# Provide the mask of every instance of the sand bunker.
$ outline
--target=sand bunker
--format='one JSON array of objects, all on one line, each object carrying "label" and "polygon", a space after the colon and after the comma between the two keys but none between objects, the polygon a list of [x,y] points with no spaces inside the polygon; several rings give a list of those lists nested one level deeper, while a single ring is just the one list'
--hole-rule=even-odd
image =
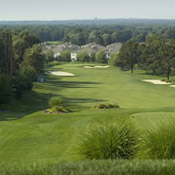
[{"label": "sand bunker", "polygon": [[171,85],[169,86],[175,88],[175,85]]},{"label": "sand bunker", "polygon": [[171,84],[171,83],[159,80],[143,80],[141,81],[148,82],[155,84],[162,85],[166,85]]},{"label": "sand bunker", "polygon": [[76,76],[74,74],[60,71],[50,71],[49,73],[53,75],[60,76]]},{"label": "sand bunker", "polygon": [[92,69],[97,68],[107,68],[111,66],[84,66],[84,68]]}]

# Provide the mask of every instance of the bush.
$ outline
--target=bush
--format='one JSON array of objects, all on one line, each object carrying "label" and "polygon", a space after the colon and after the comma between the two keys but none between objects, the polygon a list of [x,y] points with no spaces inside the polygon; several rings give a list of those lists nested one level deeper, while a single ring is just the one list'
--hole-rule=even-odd
[{"label": "bush", "polygon": [[110,104],[109,102],[109,104],[107,103],[105,104],[99,104],[94,106],[95,109],[106,109],[119,108],[119,106],[114,104]]},{"label": "bush", "polygon": [[55,106],[52,108],[54,112],[58,113],[56,112],[63,112],[64,113],[69,112],[62,106],[57,106],[59,105]]},{"label": "bush", "polygon": [[154,129],[146,131],[142,141],[143,141],[143,144],[141,150],[143,149],[143,152],[141,152],[141,156],[143,157],[155,159],[174,159],[175,157],[175,121],[173,121],[166,123],[162,123],[160,126],[153,130]]},{"label": "bush", "polygon": [[136,133],[126,124],[121,124],[117,125],[107,125],[98,127],[88,132],[84,135],[81,143],[79,148],[80,154],[84,156],[88,159],[116,159],[120,158],[125,159],[129,159],[133,158],[136,152],[136,146],[137,140]]},{"label": "bush", "polygon": [[53,108],[56,106],[60,106],[61,105],[63,100],[62,99],[61,97],[52,97],[49,101],[49,105],[52,109]]},{"label": "bush", "polygon": [[62,106],[57,106],[59,105],[55,106],[51,108],[46,110],[45,113],[50,113],[48,114],[52,113],[50,114],[55,113],[65,113],[70,112]]}]

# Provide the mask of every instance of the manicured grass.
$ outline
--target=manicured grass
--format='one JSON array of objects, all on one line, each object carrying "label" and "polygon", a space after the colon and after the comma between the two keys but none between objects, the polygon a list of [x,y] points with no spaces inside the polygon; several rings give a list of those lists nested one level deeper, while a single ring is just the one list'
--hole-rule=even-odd
[{"label": "manicured grass", "polygon": [[65,43],[61,41],[47,41],[47,43],[46,41],[47,45],[59,45]]},{"label": "manicured grass", "polygon": [[[175,116],[175,88],[171,88],[167,85],[154,85],[150,83],[142,82],[143,79],[148,79],[163,78],[150,76],[138,71],[132,75],[130,72],[121,72],[118,68],[112,67],[105,69],[86,69],[82,67],[86,64],[67,63],[69,64],[54,65],[45,70],[58,70],[73,73],[76,77],[61,77],[50,75],[45,75],[45,82],[42,84],[38,83],[34,83],[33,92],[26,93],[21,100],[13,100],[10,105],[6,107],[6,111],[0,113],[0,163],[14,163],[53,162],[59,162],[80,160],[83,158],[76,154],[76,147],[79,142],[79,137],[86,131],[96,123],[101,122],[116,122],[123,119],[129,120],[139,129],[145,129],[149,127],[148,125],[152,126],[161,119],[166,120]],[[64,105],[73,112],[66,114],[45,114],[43,111],[48,108],[48,100],[54,96],[62,97]],[[89,109],[99,103],[111,103],[120,105],[120,109],[99,110],[93,109]]]}]

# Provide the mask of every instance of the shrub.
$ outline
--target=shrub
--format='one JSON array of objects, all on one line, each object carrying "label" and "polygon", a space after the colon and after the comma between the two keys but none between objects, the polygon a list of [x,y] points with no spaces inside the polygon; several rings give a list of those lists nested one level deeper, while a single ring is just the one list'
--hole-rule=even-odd
[{"label": "shrub", "polygon": [[162,123],[160,126],[153,130],[154,129],[146,131],[144,136],[143,137],[143,144],[142,146],[143,152],[141,152],[141,156],[143,157],[157,159],[174,159],[175,157],[175,121],[173,121],[166,123]]},{"label": "shrub", "polygon": [[62,106],[57,106],[59,105],[55,106],[51,109],[53,109],[53,112],[57,113],[58,112],[63,112],[64,113],[69,112]]},{"label": "shrub", "polygon": [[81,143],[79,148],[80,154],[84,156],[89,159],[116,159],[120,158],[125,159],[129,159],[133,158],[136,152],[136,144],[137,140],[136,133],[126,124],[113,125],[115,124],[111,125],[107,125],[98,127],[88,132],[84,135]]},{"label": "shrub", "polygon": [[105,104],[99,104],[94,106],[95,109],[106,109],[119,108],[119,106],[114,104],[110,104],[109,102],[109,104],[107,103]]},{"label": "shrub", "polygon": [[52,108],[56,106],[57,106],[61,105],[63,100],[62,99],[61,97],[52,97],[49,101],[49,106]]}]

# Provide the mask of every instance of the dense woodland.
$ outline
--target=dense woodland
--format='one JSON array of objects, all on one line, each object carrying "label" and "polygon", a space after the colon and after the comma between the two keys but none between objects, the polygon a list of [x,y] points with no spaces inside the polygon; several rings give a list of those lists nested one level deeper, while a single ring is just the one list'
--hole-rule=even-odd
[{"label": "dense woodland", "polygon": [[135,25],[119,25],[112,24],[108,25],[26,25],[9,26],[7,25],[2,27],[4,28],[11,29],[14,33],[18,33],[24,30],[26,30],[40,39],[41,42],[48,41],[56,41],[71,42],[74,44],[83,45],[91,42],[95,42],[102,45],[107,45],[116,42],[121,42],[123,43],[129,40],[135,40],[133,41],[143,42],[146,40],[146,36],[153,34],[161,35],[161,36],[169,39],[171,38],[175,38],[175,27],[173,26],[155,25],[143,25],[139,24]]},{"label": "dense woodland", "polygon": [[[129,70],[133,73],[135,68],[144,70],[148,73],[151,73],[155,75],[165,75],[169,81],[170,74],[174,75],[175,65],[175,27],[166,25],[143,25],[139,24],[135,25],[117,25],[111,24],[109,25],[20,25],[10,26],[12,25],[1,26],[0,31],[0,102],[1,104],[8,101],[8,97],[19,98],[21,97],[23,92],[32,90],[32,83],[37,80],[37,77],[42,73],[44,64],[50,61],[53,61],[53,54],[49,50],[44,56],[42,53],[42,48],[40,43],[46,41],[54,41],[71,42],[74,44],[83,45],[91,42],[95,42],[106,46],[112,43],[118,42],[122,42],[123,44],[119,54],[115,52],[111,57],[109,63],[121,67],[121,70]],[[106,63],[109,61],[105,57],[105,52],[100,50],[97,54],[93,53],[91,56],[84,52],[78,54],[78,61],[89,62],[95,61],[101,63]],[[66,51],[60,55],[63,61],[71,61],[69,52]]]}]

